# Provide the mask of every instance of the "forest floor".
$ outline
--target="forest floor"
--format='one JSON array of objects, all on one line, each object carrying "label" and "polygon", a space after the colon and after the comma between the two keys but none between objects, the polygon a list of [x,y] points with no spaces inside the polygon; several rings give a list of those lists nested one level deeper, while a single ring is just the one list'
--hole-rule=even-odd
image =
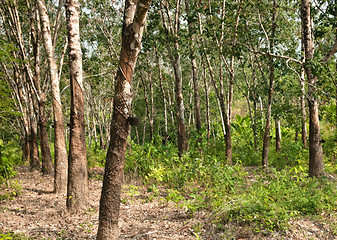
[{"label": "forest floor", "polygon": [[[328,227],[309,218],[296,220],[291,223],[291,228],[286,232],[272,232],[268,236],[255,232],[247,226],[241,226],[228,223],[225,231],[219,231],[209,223],[209,212],[198,212],[192,216],[177,205],[162,198],[147,192],[147,188],[134,180],[123,186],[122,195],[121,214],[119,224],[121,231],[120,239],[187,239],[273,239],[336,239]],[[53,187],[53,176],[44,176],[38,171],[29,171],[28,167],[17,167],[18,174],[12,182],[18,181],[22,188],[21,193],[12,200],[0,200],[0,232],[13,232],[28,237],[23,239],[95,239],[98,226],[98,220],[99,202],[102,184],[100,177],[104,169],[91,169],[91,175],[96,177],[90,178],[89,185],[90,190],[89,197],[90,205],[84,213],[78,214],[68,214],[65,203],[66,196],[57,196],[52,193]],[[0,189],[0,195],[4,193],[5,189]]]}]

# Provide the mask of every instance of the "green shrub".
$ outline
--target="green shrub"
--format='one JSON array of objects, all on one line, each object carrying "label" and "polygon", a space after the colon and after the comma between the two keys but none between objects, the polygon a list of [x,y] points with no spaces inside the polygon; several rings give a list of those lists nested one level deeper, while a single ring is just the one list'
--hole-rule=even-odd
[{"label": "green shrub", "polygon": [[254,225],[256,230],[264,231],[285,230],[288,228],[288,220],[296,216],[318,215],[326,211],[330,212],[336,210],[337,204],[337,195],[335,183],[328,180],[321,180],[309,178],[303,174],[294,178],[294,175],[284,170],[282,171],[275,171],[270,174],[263,174],[257,177],[255,181],[244,191],[239,195],[233,195],[228,199],[218,204],[218,206],[214,211],[216,212],[214,220],[220,222],[225,223],[229,221],[234,221]]},{"label": "green shrub", "polygon": [[1,184],[5,183],[9,188],[11,178],[13,178],[16,174],[16,172],[14,168],[21,160],[18,147],[15,143],[10,142],[5,144],[1,139],[0,141],[0,184]]},{"label": "green shrub", "polygon": [[104,167],[105,164],[106,152],[108,152],[104,149],[92,148],[87,150],[87,158],[88,168],[99,167]]}]

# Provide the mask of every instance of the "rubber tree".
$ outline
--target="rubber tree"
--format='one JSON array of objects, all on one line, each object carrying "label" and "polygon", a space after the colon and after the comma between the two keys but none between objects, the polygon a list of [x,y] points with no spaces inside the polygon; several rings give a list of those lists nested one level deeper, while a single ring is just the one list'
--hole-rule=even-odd
[{"label": "rubber tree", "polygon": [[[181,1],[177,0],[175,3],[176,6],[174,12],[174,21],[171,20],[169,5],[167,1],[161,2],[161,11],[163,26],[165,32],[166,42],[166,46],[172,67],[174,72],[175,84],[176,109],[177,129],[177,139],[179,155],[180,156],[186,151],[188,150],[188,142],[186,134],[185,115],[185,110],[183,92],[183,81],[181,65],[180,61],[181,57],[179,52],[180,46],[178,39],[179,39],[179,24],[180,10]],[[173,47],[171,44],[172,41]]]},{"label": "rubber tree", "polygon": [[309,63],[313,60],[314,51],[313,30],[313,25],[311,17],[311,0],[302,0],[301,3],[302,35],[304,50],[305,57],[304,68],[306,73],[308,85],[308,95],[307,99],[309,108],[309,175],[312,177],[316,177],[324,174],[323,150],[322,149],[320,128],[319,121],[318,105],[317,98],[315,94],[317,91],[316,84],[317,80],[317,76],[313,74],[313,70]]},{"label": "rubber tree", "polygon": [[70,212],[79,212],[87,207],[88,195],[88,183],[87,160],[85,134],[84,104],[83,89],[82,66],[82,56],[80,42],[79,15],[79,0],[67,0],[65,4],[66,10],[66,17],[68,33],[68,46],[69,56],[71,99],[70,126],[69,152],[68,165],[68,173],[67,196],[67,207]]},{"label": "rubber tree", "polygon": [[60,89],[59,85],[60,85],[59,79],[58,68],[56,61],[52,39],[51,30],[48,12],[44,0],[38,0],[38,4],[41,21],[43,38],[43,42],[47,57],[49,69],[49,73],[52,91],[52,100],[54,119],[54,160],[55,164],[54,175],[54,193],[66,193],[67,185],[67,167],[68,162],[67,155],[65,137],[63,116]]},{"label": "rubber tree", "polygon": [[123,174],[125,159],[126,146],[132,120],[130,111],[133,94],[132,93],[132,79],[137,60],[141,47],[141,41],[146,20],[146,16],[152,0],[126,0],[125,4],[122,35],[122,45],[116,79],[115,95],[114,99],[113,114],[111,123],[110,142],[106,158],[105,172],[103,180],[103,184],[100,202],[99,217],[99,224],[97,236],[98,240],[105,240],[117,239],[119,235],[118,222],[120,207],[120,201],[121,187],[123,179]]}]

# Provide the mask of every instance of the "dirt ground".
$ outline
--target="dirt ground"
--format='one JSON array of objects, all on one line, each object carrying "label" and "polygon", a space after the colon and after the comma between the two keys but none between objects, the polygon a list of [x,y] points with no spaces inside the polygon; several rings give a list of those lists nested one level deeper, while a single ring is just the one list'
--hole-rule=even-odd
[{"label": "dirt ground", "polygon": [[[90,193],[89,198],[90,206],[83,214],[69,214],[66,209],[66,196],[57,196],[52,193],[53,187],[53,180],[52,176],[44,176],[38,171],[31,172],[25,167],[19,167],[16,179],[22,187],[22,193],[17,197],[12,200],[4,200],[0,202],[0,231],[6,232],[11,231],[39,239],[95,239],[98,226],[98,220],[99,202],[102,184],[101,180],[90,179],[89,184],[89,189]],[[149,193],[146,192],[144,187],[136,187],[133,185],[124,185],[123,190],[120,221],[119,221],[121,234],[120,239],[195,239],[196,237],[191,226],[198,221],[192,218],[182,209],[178,208],[175,204],[154,200],[150,200]]]},{"label": "dirt ground", "polygon": [[[200,212],[192,216],[174,203],[166,201],[159,197],[152,197],[143,186],[134,183],[124,185],[123,190],[120,219],[119,223],[121,232],[120,239],[155,239],[159,240],[170,239],[215,239],[295,239],[336,239],[329,228],[323,224],[318,224],[314,220],[304,219],[293,221],[291,229],[285,233],[274,232],[266,236],[262,234],[253,233],[249,226],[240,226],[230,223],[221,232],[207,222],[209,221],[208,213]],[[31,172],[27,167],[18,167],[18,175],[14,178],[22,187],[22,193],[12,200],[0,200],[0,232],[6,232],[11,231],[18,234],[23,234],[31,239],[95,239],[98,226],[98,219],[99,201],[102,184],[102,180],[90,179],[89,183],[90,193],[89,197],[90,205],[84,213],[71,215],[67,212],[65,203],[66,196],[57,196],[52,193],[53,187],[53,176],[44,176],[38,171]],[[103,169],[94,169],[94,175],[102,173]],[[209,228],[200,228],[197,232],[198,226],[205,226],[205,223]]]}]

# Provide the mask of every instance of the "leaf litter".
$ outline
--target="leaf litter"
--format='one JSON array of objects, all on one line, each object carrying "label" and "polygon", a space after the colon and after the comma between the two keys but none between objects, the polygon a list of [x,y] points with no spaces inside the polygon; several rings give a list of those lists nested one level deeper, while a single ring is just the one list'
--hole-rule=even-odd
[{"label": "leaf litter", "polygon": [[[166,198],[154,197],[148,192],[146,187],[135,181],[129,180],[123,187],[121,199],[121,209],[119,222],[120,232],[120,239],[157,240],[174,239],[210,239],[214,240],[221,239],[294,239],[337,239],[330,228],[323,224],[319,224],[312,219],[302,218],[291,222],[291,228],[286,232],[274,232],[267,235],[255,232],[247,226],[230,222],[225,225],[225,229],[218,229],[216,225],[209,222],[210,213],[202,211],[192,215],[171,201],[165,201]],[[53,194],[53,176],[47,176],[37,171],[29,171],[28,166],[21,166],[17,168],[18,174],[15,178],[22,187],[21,193],[12,200],[0,200],[0,232],[13,232],[17,234],[22,234],[29,239],[96,239],[98,224],[99,201],[102,187],[101,176],[104,170],[98,168],[90,169],[91,176],[99,176],[89,179],[89,206],[85,211],[79,214],[69,214],[66,208],[66,195],[62,196]],[[3,187],[0,192],[7,191]]]}]

